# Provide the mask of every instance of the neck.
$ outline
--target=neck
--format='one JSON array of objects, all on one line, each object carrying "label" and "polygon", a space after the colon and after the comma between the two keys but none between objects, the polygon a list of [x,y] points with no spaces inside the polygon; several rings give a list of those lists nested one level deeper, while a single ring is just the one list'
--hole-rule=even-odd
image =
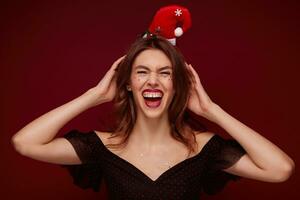
[{"label": "neck", "polygon": [[168,119],[167,112],[166,115],[164,115],[158,118],[148,118],[143,115],[141,115],[138,117],[132,132],[130,136],[131,137],[131,141],[135,143],[137,142],[137,144],[142,142],[144,147],[151,147],[164,146],[168,142],[172,140],[171,134],[171,127]]}]

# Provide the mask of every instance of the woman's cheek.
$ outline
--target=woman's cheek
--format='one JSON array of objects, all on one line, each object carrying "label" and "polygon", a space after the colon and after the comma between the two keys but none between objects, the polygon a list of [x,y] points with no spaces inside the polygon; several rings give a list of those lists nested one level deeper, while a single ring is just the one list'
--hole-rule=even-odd
[{"label": "woman's cheek", "polygon": [[136,88],[138,88],[142,86],[146,80],[146,79],[147,78],[143,77],[137,75],[134,75],[132,78],[132,86]]},{"label": "woman's cheek", "polygon": [[165,77],[162,81],[166,87],[170,89],[171,88],[173,88],[173,81],[171,77]]}]

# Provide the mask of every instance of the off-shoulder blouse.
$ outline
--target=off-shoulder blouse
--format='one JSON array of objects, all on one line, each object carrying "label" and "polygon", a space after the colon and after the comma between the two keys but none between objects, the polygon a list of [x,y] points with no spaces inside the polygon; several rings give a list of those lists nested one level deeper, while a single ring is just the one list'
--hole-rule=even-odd
[{"label": "off-shoulder blouse", "polygon": [[201,193],[214,194],[222,190],[228,181],[233,180],[239,180],[241,177],[228,173],[222,170],[231,166],[239,160],[246,152],[236,140],[232,139],[224,139],[217,134],[211,137],[199,153],[192,157],[188,158],[173,166],[163,173],[155,180],[153,180],[129,162],[108,150],[95,131],[83,132],[74,129],[63,135],[72,145],[75,151],[82,162],[80,165],[62,165],[67,168],[73,179],[74,184],[84,189],[91,188],[95,191],[99,191],[103,180],[107,187],[109,199],[112,200],[194,200],[198,200]]}]

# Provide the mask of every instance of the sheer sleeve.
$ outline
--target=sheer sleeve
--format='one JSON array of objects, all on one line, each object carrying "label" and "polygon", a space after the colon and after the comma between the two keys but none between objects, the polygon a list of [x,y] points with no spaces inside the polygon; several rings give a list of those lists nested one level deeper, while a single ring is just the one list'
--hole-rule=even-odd
[{"label": "sheer sleeve", "polygon": [[69,173],[73,179],[73,183],[81,188],[86,189],[91,188],[95,191],[99,191],[102,179],[101,158],[101,153],[99,147],[97,144],[98,140],[97,136],[94,132],[84,133],[78,131],[74,129],[65,134],[64,137],[70,142],[82,163],[83,164],[77,165],[62,165],[62,167],[66,168]]},{"label": "sheer sleeve", "polygon": [[224,139],[220,136],[216,134],[216,139],[213,148],[212,152],[211,159],[208,166],[209,168],[205,178],[205,183],[203,188],[205,193],[210,194],[215,194],[221,191],[230,180],[234,180],[235,181],[240,179],[242,177],[232,174],[228,173],[222,170],[230,167],[238,161],[246,152],[240,144],[236,140],[232,139]]}]

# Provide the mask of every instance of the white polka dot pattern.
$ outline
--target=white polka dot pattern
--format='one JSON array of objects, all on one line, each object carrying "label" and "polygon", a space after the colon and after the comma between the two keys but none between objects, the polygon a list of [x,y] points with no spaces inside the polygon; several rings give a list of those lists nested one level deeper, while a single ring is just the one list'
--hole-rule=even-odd
[{"label": "white polka dot pattern", "polygon": [[110,200],[189,200],[198,199],[202,191],[208,194],[214,194],[222,190],[228,181],[240,179],[242,177],[227,173],[221,170],[229,167],[239,160],[246,152],[235,140],[226,140],[216,134],[209,140],[198,154],[179,163],[169,169],[162,174],[155,180],[153,180],[127,161],[108,150],[94,131],[83,133],[74,129],[63,136],[71,143],[83,164],[81,165],[64,165],[69,171],[76,185],[84,189],[91,188],[95,191],[99,191],[102,180],[106,183]]}]

